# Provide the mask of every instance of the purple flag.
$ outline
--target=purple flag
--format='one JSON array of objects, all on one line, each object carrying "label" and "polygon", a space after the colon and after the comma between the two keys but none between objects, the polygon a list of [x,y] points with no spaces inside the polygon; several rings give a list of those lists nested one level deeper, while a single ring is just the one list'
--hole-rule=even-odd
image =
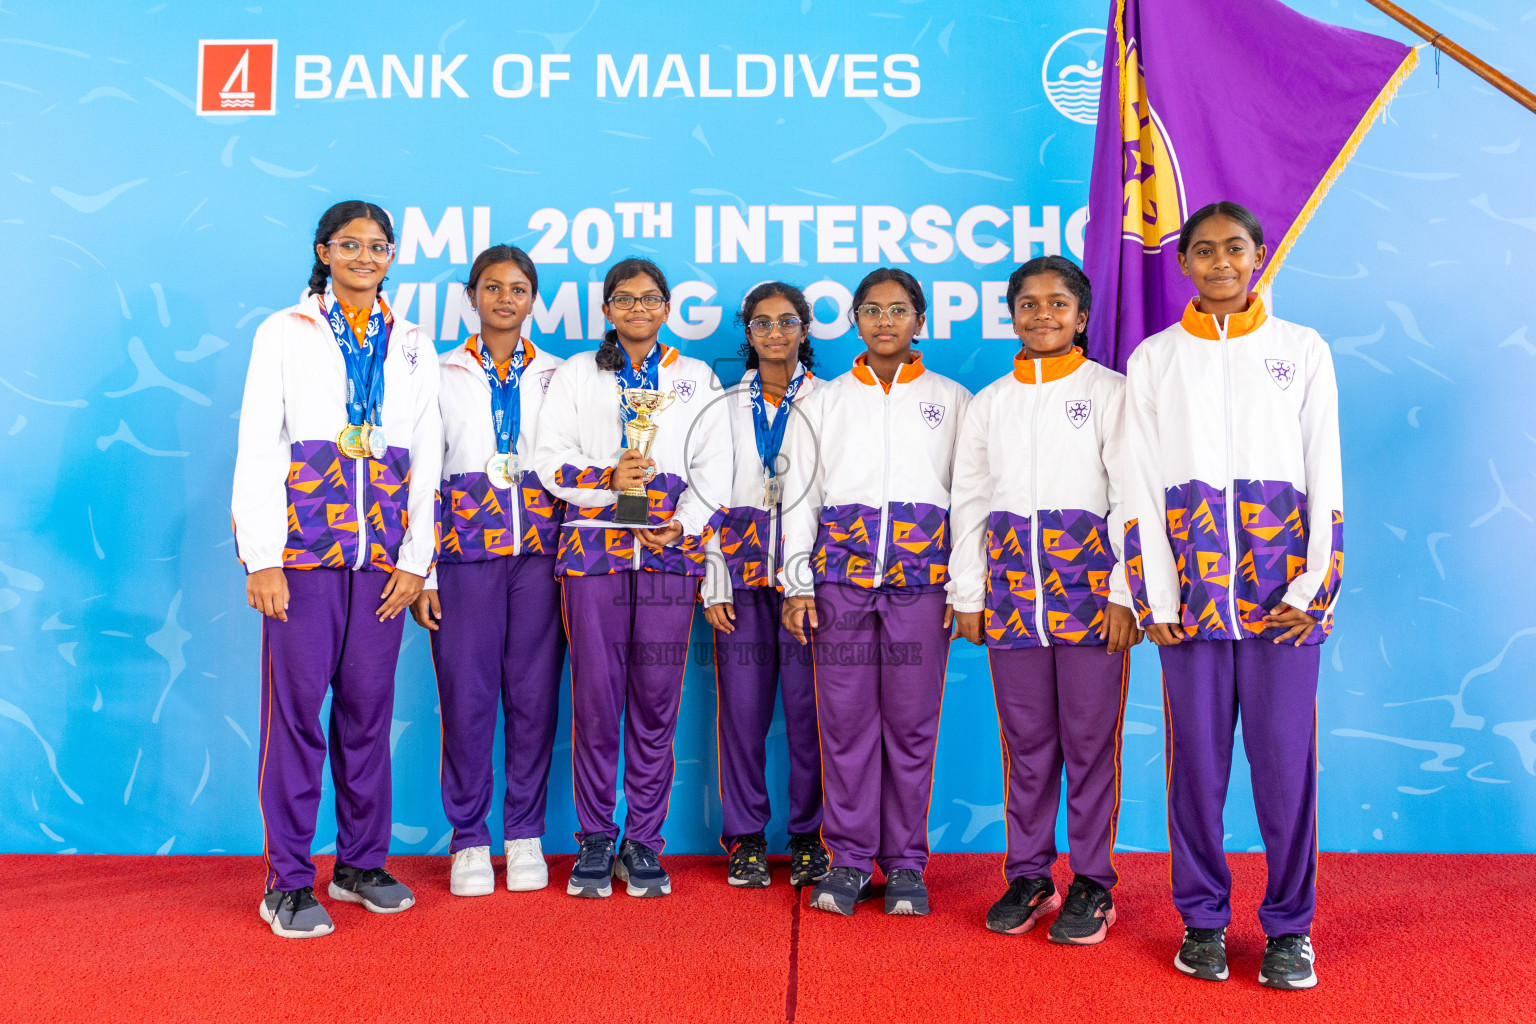
[{"label": "purple flag", "polygon": [[1263,226],[1270,256],[1258,286],[1266,288],[1302,229],[1382,108],[1416,64],[1417,51],[1396,41],[1315,21],[1274,0],[1114,0],[1108,29],[1095,144],[1084,264],[1096,294],[1088,344],[1093,358],[1121,370],[1139,342],[1176,322],[1195,290],[1177,267],[1177,237],[1188,214],[1215,200],[1233,200],[1253,210]]}]

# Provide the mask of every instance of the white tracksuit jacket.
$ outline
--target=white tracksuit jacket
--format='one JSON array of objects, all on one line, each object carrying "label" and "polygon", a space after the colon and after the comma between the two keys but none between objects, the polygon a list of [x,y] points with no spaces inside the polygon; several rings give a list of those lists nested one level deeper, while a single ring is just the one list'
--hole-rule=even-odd
[{"label": "white tracksuit jacket", "polygon": [[534,453],[534,466],[543,485],[568,505],[557,552],[556,572],[560,575],[601,574],[636,569],[702,576],[712,517],[729,499],[731,483],[731,440],[722,388],[708,364],[665,346],[658,370],[658,390],[675,393],[675,401],[653,417],[657,430],[651,454],[658,472],[647,486],[651,526],[660,527],[676,516],[683,528],[683,537],[657,555],[636,542],[631,529],[608,527],[615,498],[610,475],[625,447],[617,394],[618,374],[597,368],[594,351],[574,355],[554,373],[541,411]]},{"label": "white tracksuit jacket", "polygon": [[433,346],[410,322],[390,317],[382,417],[388,447],[384,459],[342,457],[334,438],[348,423],[345,401],[348,380],[345,359],[329,326],[321,297],[309,294],[297,305],[270,315],[256,330],[241,409],[231,509],[238,556],[249,572],[280,566],[289,569],[325,568],[391,571],[396,567],[425,578],[435,563],[438,490],[442,449],[442,427],[438,406],[438,363]]},{"label": "white tracksuit jacket", "polygon": [[[733,446],[733,478],[728,505],[717,513],[714,535],[709,542],[706,576],[700,599],[705,607],[732,601],[735,588],[778,587],[778,570],[783,563],[783,503],[770,509],[763,504],[764,486],[762,464],[757,448],[750,389],[759,372],[754,369],[726,393],[726,405]],[[822,383],[808,371],[793,399],[790,414],[797,416],[809,396]],[[785,458],[789,431],[787,425],[780,455]],[[770,423],[779,414],[770,407]],[[791,381],[800,371],[798,363],[791,374]]]},{"label": "white tracksuit jacket", "polygon": [[998,648],[1104,644],[1100,634],[1109,602],[1132,606],[1120,553],[1123,533],[1122,464],[1124,377],[1090,360],[1077,349],[1050,359],[1016,359],[1014,371],[980,391],[969,406],[957,440],[951,510],[950,602],[957,612],[983,612],[986,646]]},{"label": "white tracksuit jacket", "polygon": [[[539,416],[554,373],[566,360],[537,348],[525,338],[520,343],[525,363],[518,391],[520,417],[516,451],[521,455],[525,471],[520,481],[509,490],[494,489],[484,469],[497,450],[489,384],[480,362],[478,334],[441,355],[439,404],[442,416],[444,440],[441,495],[441,563],[482,561],[501,556],[554,555],[564,507],[542,484],[532,468]],[[435,570],[426,587],[436,589]]]},{"label": "white tracksuit jacket", "polygon": [[1260,298],[1251,295],[1249,309],[1220,323],[1190,305],[1180,322],[1146,340],[1130,358],[1127,376],[1127,497],[1125,555],[1135,608],[1142,623],[1180,623],[1198,639],[1273,638],[1280,631],[1263,627],[1263,616],[1281,600],[1321,620],[1307,642],[1320,644],[1327,635],[1341,582],[1343,518],[1337,389],[1330,349],[1314,330],[1268,316]]},{"label": "white tracksuit jacket", "polygon": [[780,573],[786,597],[812,596],[817,583],[840,583],[869,588],[888,587],[936,589],[946,583],[950,553],[949,512],[955,437],[972,396],[961,384],[926,369],[917,353],[913,362],[902,366],[888,391],[859,356],[851,371],[819,386],[801,407],[803,414],[788,426],[785,447],[788,462],[783,503],[784,565]]}]

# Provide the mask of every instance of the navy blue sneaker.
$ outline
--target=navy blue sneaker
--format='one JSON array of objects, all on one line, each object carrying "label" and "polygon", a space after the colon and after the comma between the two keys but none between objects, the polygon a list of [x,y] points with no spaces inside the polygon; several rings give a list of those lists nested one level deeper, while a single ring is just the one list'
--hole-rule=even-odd
[{"label": "navy blue sneaker", "polygon": [[810,907],[851,917],[856,904],[872,898],[873,893],[870,876],[853,867],[833,867],[828,874],[813,890],[810,902]]},{"label": "navy blue sneaker", "polygon": [[613,875],[627,883],[627,893],[634,897],[657,897],[670,894],[671,889],[670,879],[660,865],[658,854],[646,845],[625,838],[619,849],[618,858],[613,869]]},{"label": "navy blue sneaker", "polygon": [[885,892],[885,914],[904,916],[920,916],[929,914],[929,896],[920,871],[911,869],[896,869],[888,874]]},{"label": "navy blue sneaker", "polygon": [[567,889],[568,895],[585,898],[605,898],[612,894],[611,880],[614,870],[614,840],[602,833],[593,833],[583,837],[578,855],[569,878]]},{"label": "navy blue sneaker", "polygon": [[797,888],[819,882],[827,876],[831,858],[817,833],[791,835],[788,842],[791,868],[790,884]]}]

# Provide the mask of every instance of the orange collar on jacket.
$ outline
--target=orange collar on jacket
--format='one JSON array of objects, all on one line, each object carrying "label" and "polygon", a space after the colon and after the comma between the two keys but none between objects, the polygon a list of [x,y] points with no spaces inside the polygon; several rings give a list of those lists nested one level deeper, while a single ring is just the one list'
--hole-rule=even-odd
[{"label": "orange collar on jacket", "polygon": [[[1226,321],[1226,337],[1230,339],[1253,333],[1268,319],[1268,314],[1257,292],[1248,294],[1248,308],[1240,313],[1229,314]],[[1221,335],[1217,328],[1215,316],[1199,311],[1197,298],[1190,301],[1180,320],[1181,326],[1193,336],[1207,340],[1220,340]]]},{"label": "orange collar on jacket", "polygon": [[[889,394],[890,385],[879,379],[867,366],[867,352],[855,358],[852,372],[856,379],[865,384],[870,385],[878,384]],[[899,367],[894,383],[905,383],[915,380],[925,372],[921,353],[913,350],[911,361]]]},{"label": "orange collar on jacket", "polygon": [[[1080,348],[1074,346],[1065,354],[1040,360],[1042,382],[1049,382],[1061,379],[1069,375],[1087,361]],[[1025,356],[1021,353],[1014,358],[1013,377],[1020,382],[1028,384],[1035,384],[1035,360]]]},{"label": "orange collar on jacket", "polygon": [[[475,363],[479,364],[481,339],[479,334],[473,334],[466,340],[465,351]],[[536,349],[527,338],[523,337],[518,341],[524,352],[524,369],[533,362],[536,356]],[[494,362],[499,378],[505,382],[512,362],[510,357],[504,362]]]},{"label": "orange collar on jacket", "polygon": [[[680,353],[677,349],[662,343],[658,340],[655,344],[660,346],[661,350],[660,366],[670,366],[678,357]],[[631,361],[631,367],[636,373],[640,370],[645,358],[650,355],[648,350],[639,363]]]}]

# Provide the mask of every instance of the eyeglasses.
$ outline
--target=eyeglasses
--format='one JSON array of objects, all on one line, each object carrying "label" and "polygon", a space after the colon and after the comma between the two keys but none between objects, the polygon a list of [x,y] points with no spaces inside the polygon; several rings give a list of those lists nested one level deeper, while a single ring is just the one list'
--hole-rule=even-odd
[{"label": "eyeglasses", "polygon": [[798,333],[804,324],[798,317],[785,315],[776,321],[765,317],[760,317],[749,321],[748,326],[754,335],[758,337],[768,337],[776,324],[783,335],[790,336]]},{"label": "eyeglasses", "polygon": [[859,306],[856,311],[859,319],[871,323],[877,322],[887,315],[893,323],[902,323],[910,319],[913,315],[913,309],[909,306],[897,303],[884,308],[872,303]]},{"label": "eyeglasses", "polygon": [[350,239],[332,240],[326,243],[343,257],[349,260],[357,259],[366,249],[374,261],[381,262],[391,259],[395,252],[396,248],[394,244],[386,243],[373,243],[366,245],[358,241]]},{"label": "eyeglasses", "polygon": [[638,303],[642,305],[644,309],[652,311],[660,309],[667,301],[661,295],[651,294],[640,296],[623,294],[612,296],[607,303],[621,310],[630,310]]}]

